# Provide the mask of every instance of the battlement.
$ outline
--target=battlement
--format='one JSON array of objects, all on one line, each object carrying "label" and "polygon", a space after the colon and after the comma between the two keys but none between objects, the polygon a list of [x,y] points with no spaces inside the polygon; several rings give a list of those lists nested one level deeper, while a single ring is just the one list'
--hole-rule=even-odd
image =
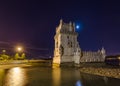
[{"label": "battlement", "polygon": [[59,24],[57,28],[56,26],[56,33],[63,33],[72,34],[76,34],[75,29],[75,23],[70,22],[68,23],[64,23],[62,19],[61,19]]}]

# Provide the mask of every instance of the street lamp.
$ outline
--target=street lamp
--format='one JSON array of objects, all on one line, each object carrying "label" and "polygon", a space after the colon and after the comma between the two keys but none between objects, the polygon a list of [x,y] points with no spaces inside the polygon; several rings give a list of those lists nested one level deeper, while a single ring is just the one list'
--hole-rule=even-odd
[{"label": "street lamp", "polygon": [[16,52],[15,56],[15,60],[21,60],[21,55],[20,55],[23,51],[23,47],[21,46],[16,46],[15,48]]},{"label": "street lamp", "polygon": [[23,47],[19,46],[16,48],[17,52],[22,52],[23,51]]}]

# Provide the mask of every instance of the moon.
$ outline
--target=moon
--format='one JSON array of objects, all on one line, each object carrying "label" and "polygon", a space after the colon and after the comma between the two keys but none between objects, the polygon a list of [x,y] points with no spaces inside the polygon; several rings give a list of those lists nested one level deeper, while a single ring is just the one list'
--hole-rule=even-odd
[{"label": "moon", "polygon": [[76,25],[76,29],[79,30],[80,29],[80,25]]}]

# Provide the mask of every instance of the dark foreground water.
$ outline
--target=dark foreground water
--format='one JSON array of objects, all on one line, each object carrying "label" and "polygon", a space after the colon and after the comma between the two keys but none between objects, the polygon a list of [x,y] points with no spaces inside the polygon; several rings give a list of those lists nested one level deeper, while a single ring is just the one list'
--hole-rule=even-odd
[{"label": "dark foreground water", "polygon": [[109,78],[107,77],[102,77],[88,74],[80,73],[78,69],[72,68],[51,68],[45,67],[47,68],[39,67],[31,67],[27,68],[13,67],[15,68],[7,69],[0,69],[0,86],[120,86],[120,79]]}]

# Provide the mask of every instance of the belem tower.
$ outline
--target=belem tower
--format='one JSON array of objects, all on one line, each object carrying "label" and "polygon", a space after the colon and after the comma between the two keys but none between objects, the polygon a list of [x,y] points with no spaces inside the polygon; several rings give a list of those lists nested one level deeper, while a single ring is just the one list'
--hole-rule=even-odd
[{"label": "belem tower", "polygon": [[67,23],[64,23],[63,20],[60,20],[60,24],[59,24],[57,28],[56,26],[56,35],[54,37],[55,42],[54,55],[53,60],[53,64],[58,64],[71,62],[76,64],[80,64],[82,62],[102,62],[105,60],[106,52],[105,54],[105,50],[103,47],[102,49],[95,52],[89,51],[82,51],[82,49],[81,49],[79,44],[77,40],[78,33],[75,30],[75,24],[71,22]]}]

